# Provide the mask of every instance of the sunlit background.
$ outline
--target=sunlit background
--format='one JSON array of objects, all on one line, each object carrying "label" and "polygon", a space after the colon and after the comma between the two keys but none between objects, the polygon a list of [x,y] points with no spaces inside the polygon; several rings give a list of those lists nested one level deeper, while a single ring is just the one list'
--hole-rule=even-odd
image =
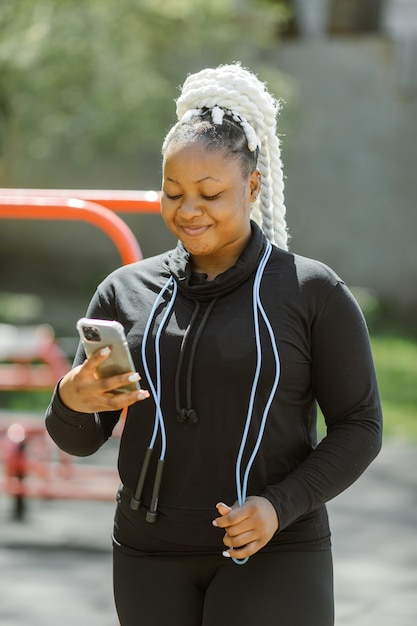
[{"label": "sunlit background", "polygon": [[[175,117],[174,101],[187,74],[209,65],[238,60],[255,70],[284,105],[278,127],[281,136],[286,177],[286,199],[292,251],[321,259],[335,268],[351,286],[367,290],[366,303],[378,308],[379,317],[413,328],[417,305],[417,246],[413,245],[417,227],[415,163],[417,159],[417,70],[416,55],[417,7],[414,1],[296,0],[288,2],[230,0],[118,1],[3,0],[0,15],[0,183],[1,187],[115,189],[158,189],[160,184],[160,144]],[[72,335],[74,318],[82,311],[97,281],[120,262],[110,243],[92,228],[71,224],[4,222],[0,224],[0,288],[3,296],[20,292],[42,298],[30,308],[26,299],[23,312],[12,307],[11,315],[50,321],[60,335]],[[138,237],[145,255],[154,254],[173,244],[159,217],[124,217]],[[11,308],[7,306],[0,315],[7,318]]]},{"label": "sunlit background", "polygon": [[[338,272],[356,295],[369,325],[382,396],[386,435],[417,442],[417,172],[417,0],[0,0],[0,196],[11,188],[54,189],[159,190],[161,174],[160,145],[175,118],[175,101],[186,75],[208,66],[237,61],[256,72],[283,105],[278,124],[284,162],[287,215],[291,250],[326,262]],[[85,223],[0,219],[0,328],[10,341],[10,330],[50,324],[67,361],[71,361],[77,342],[75,324],[82,315],[97,284],[122,261],[114,245],[103,232]],[[176,244],[158,215],[119,214],[138,238],[144,256],[154,255]],[[50,394],[0,391],[0,408],[43,411]]]}]

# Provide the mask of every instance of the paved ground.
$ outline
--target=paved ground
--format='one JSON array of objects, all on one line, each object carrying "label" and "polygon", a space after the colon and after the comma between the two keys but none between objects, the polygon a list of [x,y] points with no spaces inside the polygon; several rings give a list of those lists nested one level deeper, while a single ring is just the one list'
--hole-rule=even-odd
[{"label": "paved ground", "polygon": [[[117,622],[112,602],[110,537],[113,511],[112,503],[88,503],[53,501],[30,501],[28,519],[21,524],[10,520],[10,502],[0,496],[0,626],[116,626]],[[389,441],[376,461],[356,484],[329,504],[333,533],[337,614],[336,626],[415,626],[417,622],[417,447]]]},{"label": "paved ground", "polygon": [[337,626],[415,626],[417,622],[417,447],[396,443],[386,443],[380,455],[356,484],[329,504],[333,533]]}]

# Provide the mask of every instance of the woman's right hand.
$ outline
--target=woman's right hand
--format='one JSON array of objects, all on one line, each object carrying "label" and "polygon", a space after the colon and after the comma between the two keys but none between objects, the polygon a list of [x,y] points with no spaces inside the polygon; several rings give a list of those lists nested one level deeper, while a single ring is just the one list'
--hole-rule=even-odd
[{"label": "woman's right hand", "polygon": [[110,355],[110,348],[103,348],[95,353],[82,364],[69,371],[59,383],[59,395],[61,400],[69,409],[80,412],[89,413],[120,410],[137,402],[149,398],[149,392],[145,390],[121,393],[111,393],[112,391],[125,384],[134,380],[139,380],[139,374],[132,372],[125,374],[99,379],[97,375],[97,368]]}]

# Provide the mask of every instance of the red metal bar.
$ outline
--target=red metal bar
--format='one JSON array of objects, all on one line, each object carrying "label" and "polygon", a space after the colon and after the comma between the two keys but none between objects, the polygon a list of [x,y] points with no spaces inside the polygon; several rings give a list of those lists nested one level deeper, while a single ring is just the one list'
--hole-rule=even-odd
[{"label": "red metal bar", "polygon": [[[2,189],[0,193],[0,218],[20,219],[76,220],[90,223],[105,232],[112,240],[119,252],[123,263],[127,264],[141,259],[142,255],[138,242],[127,224],[111,210],[134,211],[159,213],[159,205],[158,194],[149,192],[134,193],[134,198],[130,192],[104,192],[98,195],[94,192],[87,192],[51,190],[30,190]],[[0,479],[0,492],[4,489],[16,498],[16,517],[23,517],[25,497],[40,497],[44,496],[53,497],[85,499],[113,499],[118,483],[117,471],[113,470],[107,475],[103,486],[96,479],[91,481],[90,470],[80,470],[81,485],[90,484],[91,490],[82,489],[79,481],[45,480],[41,473],[47,470],[50,479],[50,462],[37,463],[29,462],[25,448],[30,430],[30,424],[25,420],[21,423],[14,421],[8,430],[9,436],[9,449],[6,453],[6,465],[8,469],[4,483]],[[37,489],[32,483],[35,478],[32,474],[35,469],[40,473]],[[34,436],[39,429],[41,436],[46,431],[42,420],[35,429]],[[110,478],[115,481],[109,491]],[[0,423],[0,436],[2,430]]]},{"label": "red metal bar", "polygon": [[0,188],[0,198],[3,196],[9,196],[24,198],[28,197],[59,198],[76,198],[87,201],[95,202],[115,212],[152,213],[160,213],[160,193],[155,191],[106,190],[54,189],[22,189]]},{"label": "red metal bar", "polygon": [[67,198],[59,197],[59,191],[57,196],[53,197],[27,195],[0,195],[0,218],[17,219],[77,220],[90,223],[102,230],[112,239],[121,257],[123,264],[131,263],[141,259],[142,255],[139,245],[133,233],[124,221],[107,208],[91,201],[74,198]]}]

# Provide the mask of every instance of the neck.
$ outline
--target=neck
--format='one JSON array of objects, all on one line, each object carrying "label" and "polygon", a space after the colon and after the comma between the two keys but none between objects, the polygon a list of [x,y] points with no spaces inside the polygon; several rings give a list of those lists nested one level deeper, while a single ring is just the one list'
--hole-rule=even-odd
[{"label": "neck", "polygon": [[207,281],[213,281],[216,277],[235,265],[242,253],[250,238],[250,231],[247,237],[242,241],[241,241],[239,246],[234,246],[227,250],[224,249],[216,255],[195,255],[191,254],[191,265],[194,272],[205,274],[207,275]]},{"label": "neck", "polygon": [[212,261],[208,263],[204,258],[192,256],[191,259],[191,264],[194,272],[208,275],[206,280],[211,281],[231,267],[236,263],[238,256],[234,260],[230,259],[228,263],[218,261],[218,263]]}]

